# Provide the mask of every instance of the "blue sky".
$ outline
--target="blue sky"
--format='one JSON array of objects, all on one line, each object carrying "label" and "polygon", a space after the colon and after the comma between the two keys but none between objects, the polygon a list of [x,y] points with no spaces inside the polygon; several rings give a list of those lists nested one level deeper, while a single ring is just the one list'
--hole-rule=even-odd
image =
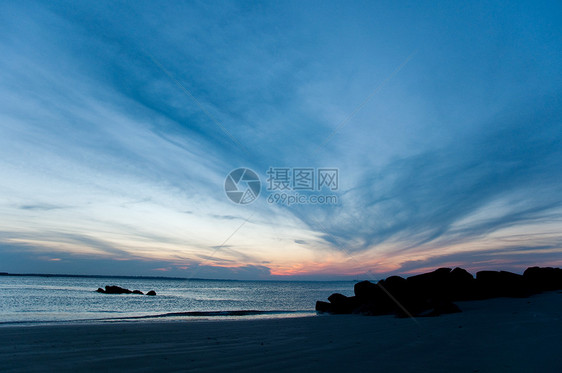
[{"label": "blue sky", "polygon": [[[562,8],[557,2],[432,2],[183,2],[21,2],[0,4],[0,271],[256,279],[289,278],[329,279],[418,272],[440,266],[520,270],[529,265],[562,265],[562,23]],[[339,169],[338,203],[285,206],[266,202],[265,175],[269,167],[326,167]],[[264,184],[260,198],[250,205],[237,205],[227,199],[223,188],[226,174],[242,166],[258,172]]]}]

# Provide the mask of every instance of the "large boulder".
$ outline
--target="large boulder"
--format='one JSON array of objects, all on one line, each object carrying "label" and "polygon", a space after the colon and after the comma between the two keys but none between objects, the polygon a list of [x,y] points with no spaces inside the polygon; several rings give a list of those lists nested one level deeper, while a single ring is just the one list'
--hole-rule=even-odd
[{"label": "large boulder", "polygon": [[377,298],[381,292],[381,289],[375,284],[369,281],[362,281],[354,284],[354,293],[357,298],[363,302]]},{"label": "large boulder", "polygon": [[381,299],[383,292],[381,288],[375,284],[369,281],[362,281],[354,284],[354,291],[355,297],[359,305],[355,311],[358,313],[369,315],[376,315],[375,306],[380,298]]},{"label": "large boulder", "polygon": [[484,298],[503,297],[526,297],[532,294],[532,292],[525,280],[524,276],[505,271],[481,271],[476,273],[476,280],[479,294]]},{"label": "large boulder", "polygon": [[457,267],[450,272],[447,281],[445,285],[446,289],[446,298],[452,301],[473,300],[480,298],[477,292],[476,280],[469,272],[461,268]]},{"label": "large boulder", "polygon": [[368,281],[363,281],[355,284],[354,291],[356,300],[358,303],[358,307],[356,308],[356,312],[368,315],[381,315],[394,313],[395,308],[395,304],[389,294],[391,294],[387,287],[394,288],[399,288],[398,280],[392,279],[388,285],[383,279],[376,284],[374,284]]},{"label": "large boulder", "polygon": [[439,268],[437,270],[427,273],[409,277],[407,279],[408,284],[413,292],[422,298],[431,299],[448,299],[448,283],[451,271],[451,268]]},{"label": "large boulder", "polygon": [[[355,312],[357,312],[369,315],[380,315],[393,314],[400,317],[405,317],[419,315],[434,309],[436,304],[440,301],[448,300],[447,291],[451,269],[447,268],[442,268],[432,272],[407,278],[405,279],[399,276],[392,276],[380,281],[376,284],[366,281],[360,282],[355,285],[355,293],[358,304]],[[455,276],[460,277],[464,277],[457,271]]]},{"label": "large boulder", "polygon": [[391,276],[386,279],[379,281],[379,287],[384,287],[383,290],[388,295],[389,292],[394,298],[404,298],[408,296],[410,292],[409,291],[409,285],[407,282],[407,280],[399,276]]},{"label": "large boulder", "polygon": [[151,296],[156,296],[156,292],[153,290],[150,291],[145,294]]},{"label": "large boulder", "polygon": [[562,290],[562,269],[558,268],[544,267],[530,267],[525,270],[523,276],[525,280],[532,290],[537,291],[543,291]]},{"label": "large boulder", "polygon": [[421,303],[422,303],[421,299],[412,289],[407,280],[399,276],[391,276],[384,280],[379,281],[378,286],[385,292],[379,301],[379,312],[385,314],[394,314],[396,315],[404,313],[406,315],[419,312]]},{"label": "large boulder", "polygon": [[407,280],[399,276],[391,276],[374,284],[367,281],[360,282],[355,285],[355,292],[358,305],[355,312],[370,315],[384,315],[389,314],[409,316],[426,310],[429,306],[425,298],[415,291]]},{"label": "large boulder", "polygon": [[330,313],[339,314],[349,314],[353,313],[359,304],[356,297],[348,297],[344,295],[337,293],[333,293],[328,299],[330,303],[331,309]]},{"label": "large boulder", "polygon": [[332,313],[332,307],[331,303],[326,302],[322,301],[317,301],[316,303],[315,310],[321,313]]}]

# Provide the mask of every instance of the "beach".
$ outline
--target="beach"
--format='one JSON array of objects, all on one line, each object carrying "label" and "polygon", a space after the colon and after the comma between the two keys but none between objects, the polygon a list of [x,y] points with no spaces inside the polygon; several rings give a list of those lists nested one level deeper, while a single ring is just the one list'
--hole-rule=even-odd
[{"label": "beach", "polygon": [[49,324],[37,326],[3,326],[0,330],[3,342],[0,346],[0,359],[2,372],[39,371],[343,371],[359,370],[389,372],[497,372],[562,371],[562,293],[550,292],[527,298],[504,298],[458,303],[463,312],[431,318],[401,319],[390,316],[371,317],[355,315],[301,317],[297,318],[244,320],[152,321]]}]

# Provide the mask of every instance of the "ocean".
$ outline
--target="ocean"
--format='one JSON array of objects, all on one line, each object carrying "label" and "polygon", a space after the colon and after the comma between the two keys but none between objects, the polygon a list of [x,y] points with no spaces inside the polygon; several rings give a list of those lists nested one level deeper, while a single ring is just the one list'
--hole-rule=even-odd
[{"label": "ocean", "polygon": [[[316,300],[326,300],[330,294],[336,292],[352,296],[354,281],[321,282],[317,281],[246,281],[152,278],[108,277],[22,276],[0,276],[0,325],[93,321],[99,322],[185,319],[190,320],[207,319],[220,320],[227,319],[272,318],[316,315],[314,309]],[[116,285],[133,290],[138,289],[145,293],[152,289],[157,292],[156,296],[126,294],[118,295],[98,293],[94,290],[107,285]]]}]

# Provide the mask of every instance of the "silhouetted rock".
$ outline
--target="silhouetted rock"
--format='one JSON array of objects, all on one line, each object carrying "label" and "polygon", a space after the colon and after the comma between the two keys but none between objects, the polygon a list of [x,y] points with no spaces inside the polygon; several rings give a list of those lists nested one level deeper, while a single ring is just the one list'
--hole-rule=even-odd
[{"label": "silhouetted rock", "polygon": [[457,283],[467,283],[471,282],[475,279],[474,278],[469,272],[464,269],[457,267],[451,271],[449,276],[449,280],[454,282]]},{"label": "silhouetted rock", "polygon": [[374,284],[368,281],[362,281],[354,284],[354,293],[357,298],[363,301],[367,301],[367,300],[375,298],[379,294],[381,290]]},{"label": "silhouetted rock", "polygon": [[523,275],[528,285],[535,291],[549,291],[558,290],[562,289],[562,269],[558,268],[546,267],[531,267],[526,269]]},{"label": "silhouetted rock", "polygon": [[322,301],[317,301],[316,303],[315,310],[322,313],[332,313],[332,307],[331,303],[326,302]]},{"label": "silhouetted rock", "polygon": [[355,310],[356,313],[360,313],[368,315],[380,315],[387,314],[391,311],[388,302],[388,298],[383,289],[379,284],[374,284],[368,281],[363,281],[355,284],[354,289],[355,297],[358,304]]},{"label": "silhouetted rock", "polygon": [[413,282],[416,286],[412,286],[411,282],[399,276],[392,276],[384,280],[381,280],[376,284],[366,281],[355,284],[356,304],[354,312],[369,315],[384,315],[393,314],[399,316],[411,316],[425,311],[431,308],[431,302],[426,295],[431,292],[429,283],[427,289],[424,288],[425,282],[418,284],[415,281],[425,279],[429,276],[415,278]]},{"label": "silhouetted rock", "polygon": [[469,272],[461,268],[440,268],[432,272],[409,277],[405,279],[399,276],[391,276],[376,283],[362,281],[355,284],[354,289],[355,296],[349,297],[336,293],[329,297],[330,303],[318,301],[315,309],[320,312],[339,313],[359,313],[367,315],[382,315],[393,314],[399,317],[424,316],[433,316],[452,313],[461,312],[460,308],[451,302],[461,300],[475,300],[496,297],[526,297],[540,291],[562,289],[562,269],[531,267],[522,275],[504,271],[482,271],[478,272],[475,279]]},{"label": "silhouetted rock", "polygon": [[330,312],[336,314],[347,314],[354,313],[356,308],[360,305],[355,296],[350,297],[337,293],[333,293],[328,299],[330,303]]},{"label": "silhouetted rock", "polygon": [[401,298],[409,296],[409,286],[406,279],[399,276],[391,276],[386,279],[379,281],[379,287],[384,286],[383,292],[384,290],[388,297],[388,293],[397,298]]},{"label": "silhouetted rock", "polygon": [[406,279],[399,276],[391,276],[384,280],[380,280],[377,285],[382,291],[382,295],[376,301],[375,314],[398,314],[403,312],[407,314],[414,312],[418,309],[420,299],[412,290]]},{"label": "silhouetted rock", "polygon": [[451,271],[451,268],[439,268],[437,270],[427,273],[409,277],[407,279],[408,284],[413,292],[424,298],[434,299],[435,298],[443,298],[447,299],[449,295],[448,292],[448,283]]},{"label": "silhouetted rock", "polygon": [[328,297],[328,301],[332,304],[345,303],[347,302],[348,297],[339,293],[334,293]]},{"label": "silhouetted rock", "polygon": [[[131,290],[117,286],[107,285],[109,286],[105,286],[105,290],[101,288],[97,288],[96,292],[100,293],[109,294],[132,294],[141,295],[145,294],[142,291],[138,290],[131,291]],[[156,292],[152,290],[147,293],[147,295],[155,296]]]},{"label": "silhouetted rock", "polygon": [[505,271],[481,271],[476,274],[477,287],[480,294],[483,298],[502,297],[526,297],[532,294],[530,289],[523,276],[513,273]]},{"label": "silhouetted rock", "polygon": [[131,294],[132,292],[131,290],[119,287],[120,286],[105,286],[105,294]]},{"label": "silhouetted rock", "polygon": [[479,299],[476,282],[475,278],[467,271],[461,268],[457,267],[450,272],[447,281],[445,285],[446,289],[446,298],[452,301],[471,300]]}]

